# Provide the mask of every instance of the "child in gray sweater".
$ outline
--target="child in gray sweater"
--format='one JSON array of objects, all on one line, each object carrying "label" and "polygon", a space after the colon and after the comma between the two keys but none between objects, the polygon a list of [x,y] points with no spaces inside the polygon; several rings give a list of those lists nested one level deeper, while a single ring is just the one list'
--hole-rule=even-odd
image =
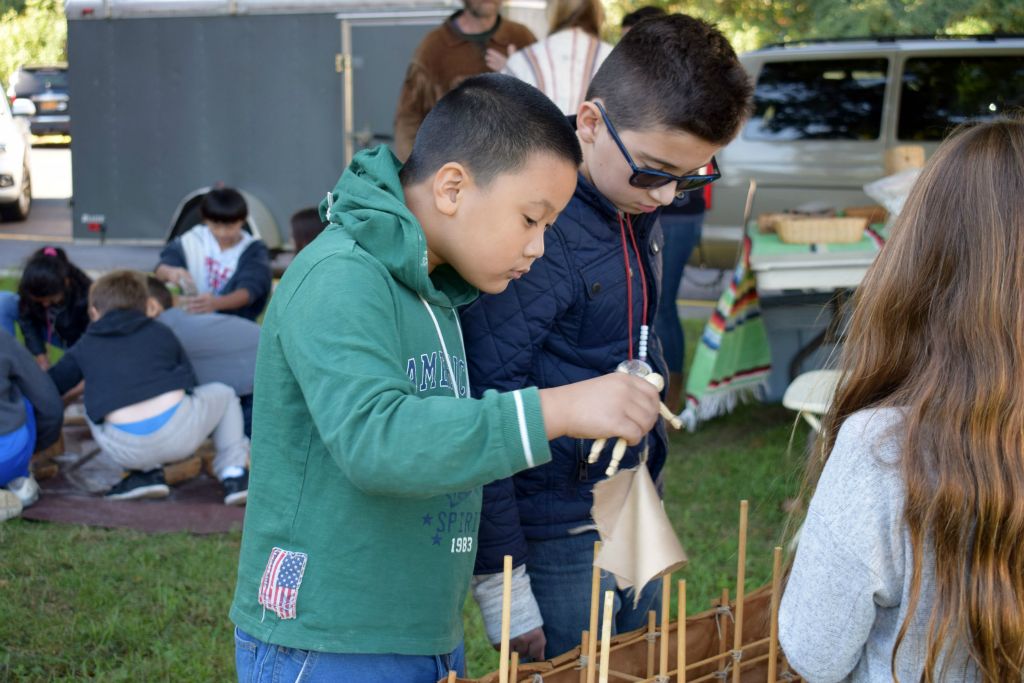
[{"label": "child in gray sweater", "polygon": [[808,483],[817,482],[779,611],[780,641],[792,667],[810,683],[887,681],[1018,682],[1024,680],[1024,437],[1024,304],[1024,119],[1014,117],[960,128],[938,148],[915,184],[883,250],[859,290],[840,365],[843,375],[808,467]]}]

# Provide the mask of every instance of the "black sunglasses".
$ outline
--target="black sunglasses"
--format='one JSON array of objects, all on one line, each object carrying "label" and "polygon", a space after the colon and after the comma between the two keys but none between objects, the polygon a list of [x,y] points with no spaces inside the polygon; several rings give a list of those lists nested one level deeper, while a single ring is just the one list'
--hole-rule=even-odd
[{"label": "black sunglasses", "polygon": [[673,182],[677,183],[675,195],[679,198],[686,192],[701,188],[719,179],[721,175],[715,157],[711,159],[711,173],[677,176],[663,171],[638,167],[625,147],[602,105],[597,101],[593,102],[600,112],[609,132],[633,171],[629,181],[632,186],[645,189],[653,189],[661,187]]}]

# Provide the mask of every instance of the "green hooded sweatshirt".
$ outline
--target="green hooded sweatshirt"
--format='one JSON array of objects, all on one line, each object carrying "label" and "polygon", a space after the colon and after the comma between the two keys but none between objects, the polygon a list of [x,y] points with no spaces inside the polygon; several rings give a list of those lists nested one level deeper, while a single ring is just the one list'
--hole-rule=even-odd
[{"label": "green hooded sweatshirt", "polygon": [[471,398],[456,307],[470,302],[478,293],[447,265],[428,273],[426,239],[417,219],[404,204],[397,158],[384,146],[357,155],[321,208],[331,225],[295,258],[278,286],[264,320],[257,361],[250,479],[236,591],[230,615],[236,625],[261,641],[294,648],[341,653],[443,654],[455,649],[462,637],[461,611],[473,571],[483,484],[550,460],[537,388]]}]

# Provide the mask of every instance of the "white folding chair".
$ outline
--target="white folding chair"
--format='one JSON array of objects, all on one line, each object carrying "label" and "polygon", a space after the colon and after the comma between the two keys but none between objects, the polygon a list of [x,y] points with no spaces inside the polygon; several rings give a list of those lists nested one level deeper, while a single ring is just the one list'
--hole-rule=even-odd
[{"label": "white folding chair", "polygon": [[841,375],[839,370],[816,370],[803,373],[794,379],[786,389],[782,402],[785,407],[798,412],[815,431],[819,432],[821,428],[820,418],[828,411]]}]

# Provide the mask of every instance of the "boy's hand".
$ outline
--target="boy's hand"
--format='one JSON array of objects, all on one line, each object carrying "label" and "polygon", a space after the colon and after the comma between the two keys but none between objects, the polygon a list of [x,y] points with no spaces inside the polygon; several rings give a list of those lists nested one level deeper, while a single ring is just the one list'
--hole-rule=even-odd
[{"label": "boy's hand", "polygon": [[630,445],[635,445],[652,429],[659,416],[660,399],[658,390],[644,379],[622,373],[612,373],[600,377],[560,387],[540,390],[541,404],[548,440],[563,436],[591,439],[618,437],[624,438]]},{"label": "boy's hand", "polygon": [[[546,638],[542,627],[537,627],[521,635],[510,639],[510,647],[512,651],[519,653],[521,657],[525,657],[532,661],[542,661],[544,658],[544,652],[546,644]],[[496,650],[500,650],[500,642],[492,645]]]},{"label": "boy's hand", "polygon": [[183,307],[188,313],[210,313],[216,311],[215,304],[215,296],[207,293],[191,297],[182,297]]}]

